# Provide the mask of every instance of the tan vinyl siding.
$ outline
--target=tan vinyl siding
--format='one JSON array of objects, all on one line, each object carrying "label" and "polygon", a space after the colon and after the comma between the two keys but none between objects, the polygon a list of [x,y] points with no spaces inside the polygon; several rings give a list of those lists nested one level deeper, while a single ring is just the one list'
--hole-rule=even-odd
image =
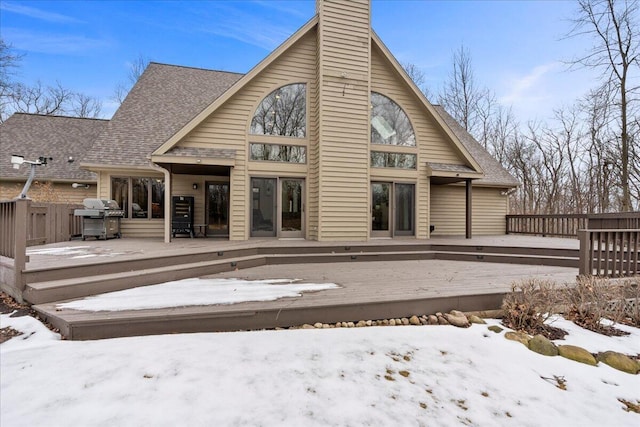
[{"label": "tan vinyl siding", "polygon": [[[230,149],[236,150],[235,167],[231,169],[230,202],[230,240],[244,240],[249,238],[249,204],[251,165],[259,162],[248,162],[248,143],[252,140],[248,133],[249,125],[255,109],[264,97],[279,87],[291,83],[306,83],[308,100],[315,91],[316,42],[315,31],[310,31],[261,72],[237,93],[180,141],[179,146]],[[314,128],[310,126],[308,117],[307,130],[307,137],[299,142],[303,144],[314,138]],[[274,163],[271,167],[276,171],[280,166]],[[261,167],[257,166],[255,170],[259,171]]]},{"label": "tan vinyl siding", "polygon": [[[452,235],[459,236],[465,236],[465,212],[466,208],[465,201],[465,187],[460,185],[432,185],[431,190],[431,225],[436,226],[432,236]],[[484,187],[472,187],[472,194],[473,199],[472,206],[473,213],[472,222],[473,235],[496,235],[505,234],[505,224],[508,207],[508,197],[500,195],[503,189]]]},{"label": "tan vinyl siding", "polygon": [[[319,73],[315,72],[313,83],[309,89],[308,94],[308,131],[310,136],[307,150],[308,178],[306,191],[307,197],[307,235],[310,240],[319,240],[319,137],[320,101],[319,84],[320,82]],[[319,45],[316,39],[315,54],[315,70],[319,69],[320,65],[319,54]]]},{"label": "tan vinyl siding", "polygon": [[370,20],[369,1],[363,0],[349,2],[325,0],[319,4],[319,47],[320,95],[319,102],[322,107],[319,122],[319,240],[367,240],[369,231],[369,106]]},{"label": "tan vinyl siding", "polygon": [[508,189],[490,188],[473,188],[473,228],[474,234],[483,235],[498,235],[506,233],[506,216],[508,213],[508,197],[501,194]]}]

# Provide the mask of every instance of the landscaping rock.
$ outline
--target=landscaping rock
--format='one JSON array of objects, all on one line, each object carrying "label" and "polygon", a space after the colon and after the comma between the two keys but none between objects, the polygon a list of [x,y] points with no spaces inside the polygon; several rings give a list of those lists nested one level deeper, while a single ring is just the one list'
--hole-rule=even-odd
[{"label": "landscaping rock", "polygon": [[409,318],[409,323],[412,325],[420,325],[421,323],[420,319],[417,316],[413,315],[415,316],[411,316],[410,320]]},{"label": "landscaping rock", "polygon": [[316,328],[321,329],[323,326],[323,324],[319,322],[315,323],[313,326]]},{"label": "landscaping rock", "polygon": [[522,343],[523,344],[528,347],[529,346],[529,342],[531,338],[530,336],[524,333],[521,332],[507,331],[504,336],[506,339]]},{"label": "landscaping rock", "polygon": [[457,327],[466,327],[464,328],[471,326],[466,316],[462,313],[454,310],[449,313],[444,314],[444,316],[449,323],[450,324]]},{"label": "landscaping rock", "polygon": [[547,356],[557,356],[559,353],[557,346],[552,342],[548,339],[542,335],[538,334],[529,340],[528,347],[531,351]]},{"label": "landscaping rock", "polygon": [[558,348],[559,355],[568,359],[594,366],[597,366],[597,361],[593,355],[583,348],[577,346],[569,345],[559,345]]},{"label": "landscaping rock", "polygon": [[[488,327],[489,330],[495,333],[501,333],[503,330],[504,329],[497,325],[492,325]],[[528,338],[527,336],[527,341],[526,346],[528,343]]]},{"label": "landscaping rock", "polygon": [[410,322],[408,318],[403,318],[401,319],[402,325],[406,325],[405,326],[410,324]]},{"label": "landscaping rock", "polygon": [[438,317],[434,315],[429,315],[427,318],[427,323],[430,325],[437,325],[438,323]]},{"label": "landscaping rock", "polygon": [[358,327],[363,327],[367,326],[365,321],[364,320],[360,320],[360,322],[359,320],[355,326]]},{"label": "landscaping rock", "polygon": [[449,325],[449,323],[445,317],[441,315],[439,316],[437,316],[438,324],[441,325]]},{"label": "landscaping rock", "polygon": [[304,329],[314,329],[314,326],[309,324],[303,324],[301,328]]},{"label": "landscaping rock", "polygon": [[638,363],[624,354],[612,351],[608,351],[606,352],[598,354],[598,361],[606,364],[618,370],[632,374],[637,374],[640,370]]},{"label": "landscaping rock", "polygon": [[468,317],[469,322],[473,324],[486,324],[486,323],[483,319],[476,315],[472,315]]}]

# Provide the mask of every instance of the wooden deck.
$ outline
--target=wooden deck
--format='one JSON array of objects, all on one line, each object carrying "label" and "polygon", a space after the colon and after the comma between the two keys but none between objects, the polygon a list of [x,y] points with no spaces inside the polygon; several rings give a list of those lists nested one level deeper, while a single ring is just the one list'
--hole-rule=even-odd
[{"label": "wooden deck", "polygon": [[[121,240],[73,242],[50,245],[34,249],[49,249],[76,246],[81,254],[32,253],[25,274],[35,280],[30,286],[34,307],[69,339],[89,339],[150,334],[236,330],[283,327],[306,323],[369,320],[427,314],[454,309],[473,311],[499,308],[504,292],[509,290],[512,282],[530,276],[545,277],[560,283],[573,282],[577,273],[578,240],[532,237],[499,236],[469,239],[393,240],[374,240],[369,242],[331,243],[294,240],[266,240],[243,242],[232,242],[207,239],[181,239],[169,244],[151,240]],[[88,312],[56,308],[58,300],[76,298],[74,292],[79,291],[86,295],[131,287],[138,277],[155,283],[187,276],[258,279],[277,278],[294,278],[309,282],[334,282],[342,287],[269,302],[249,302],[230,305],[194,306],[164,309],[111,312]],[[94,282],[82,283],[89,271],[93,272]],[[56,295],[73,295],[67,298],[46,299]],[[65,279],[71,270],[76,277]],[[146,268],[132,269],[135,264]]]}]

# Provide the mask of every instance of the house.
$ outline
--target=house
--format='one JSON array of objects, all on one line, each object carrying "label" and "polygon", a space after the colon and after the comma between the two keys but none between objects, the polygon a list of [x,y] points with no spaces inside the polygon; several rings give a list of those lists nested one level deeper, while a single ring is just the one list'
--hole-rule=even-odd
[{"label": "house", "polygon": [[180,196],[193,199],[194,222],[210,236],[222,236],[232,240],[245,240],[255,237],[299,238],[324,241],[364,241],[374,238],[406,238],[425,239],[433,235],[504,234],[508,203],[507,191],[519,184],[441,108],[430,104],[370,26],[370,0],[318,0],[314,17],[245,75],[151,63],[81,162],[81,166],[98,174],[98,197],[117,200],[127,213],[121,224],[123,236],[172,238],[172,198]]},{"label": "house", "polygon": [[107,124],[107,120],[42,115],[35,114],[15,113],[0,125],[0,144],[3,155],[0,173],[0,200],[16,198],[22,190],[30,172],[30,167],[23,165],[18,169],[11,168],[10,155],[18,155],[32,161],[42,157],[53,158],[47,164],[37,167],[34,181],[27,196],[37,201],[43,201],[73,203],[81,203],[84,198],[96,196],[96,173],[80,168],[80,158],[91,149],[97,137]]}]

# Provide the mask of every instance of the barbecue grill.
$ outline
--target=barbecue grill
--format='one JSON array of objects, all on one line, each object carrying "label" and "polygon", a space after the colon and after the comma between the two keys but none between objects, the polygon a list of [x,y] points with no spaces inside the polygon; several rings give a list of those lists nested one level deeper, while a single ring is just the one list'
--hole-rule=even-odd
[{"label": "barbecue grill", "polygon": [[98,239],[119,238],[121,237],[120,225],[122,216],[124,218],[124,212],[115,200],[105,200],[88,198],[83,200],[84,209],[74,209],[74,215],[82,217],[82,241],[90,236],[94,236]]}]

